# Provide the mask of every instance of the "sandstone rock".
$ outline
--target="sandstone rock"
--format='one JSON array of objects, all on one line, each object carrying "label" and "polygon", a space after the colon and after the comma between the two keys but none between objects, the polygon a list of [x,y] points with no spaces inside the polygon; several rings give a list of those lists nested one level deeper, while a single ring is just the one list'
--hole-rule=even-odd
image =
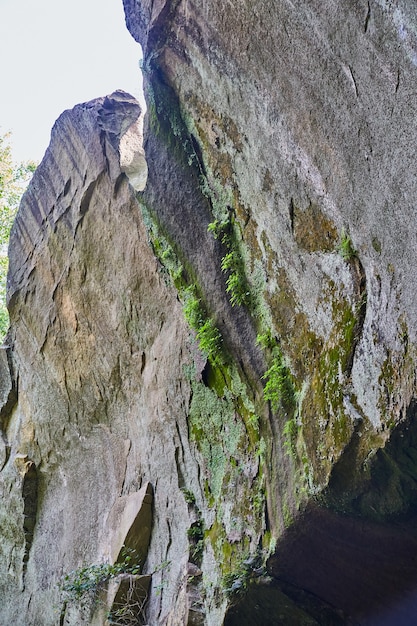
[{"label": "sandstone rock", "polygon": [[[145,621],[153,625],[314,624],[375,623],[388,605],[413,592],[417,576],[412,515],[417,502],[416,356],[414,153],[415,110],[411,95],[416,75],[413,33],[416,9],[404,1],[365,3],[306,2],[244,3],[124,0],[128,29],[143,46],[148,113],[144,122],[145,162],[140,107],[130,95],[119,92],[64,112],[53,128],[51,144],[24,197],[11,235],[8,295],[11,326],[0,371],[4,379],[1,465],[0,622],[16,624],[101,623],[106,619],[98,607],[94,617],[75,603],[64,605],[58,586],[62,575],[83,566],[117,560],[123,542],[137,548],[150,542],[142,574],[151,580]],[[152,528],[146,490],[153,485]]]},{"label": "sandstone rock", "polygon": [[[179,488],[177,466],[189,477],[189,486],[197,485],[197,466],[187,443],[186,414],[191,386],[181,371],[191,360],[189,334],[175,290],[166,285],[151,248],[135,193],[121,167],[119,144],[127,133],[131,143],[140,113],[139,104],[130,96],[118,92],[63,113],[53,129],[51,144],[22,202],[10,240],[9,301],[12,328],[8,340],[19,391],[17,401],[2,431],[10,451],[0,476],[2,498],[0,567],[1,623],[20,624],[57,624],[62,599],[59,590],[60,577],[80,567],[111,561],[123,540],[129,539],[129,522],[113,527],[108,516],[117,509],[123,520],[135,494],[150,481],[155,486],[154,521],[164,541],[154,536],[149,571],[161,565],[154,577],[156,586],[167,573],[167,561],[173,582],[185,571],[188,558],[189,511]],[[35,522],[29,548],[25,491],[15,459],[36,465],[38,490],[31,517]],[[69,623],[79,623],[84,619],[75,606],[65,614]],[[158,476],[151,473],[158,464]]]},{"label": "sandstone rock", "polygon": [[152,518],[152,487],[149,483],[145,483],[138,492],[134,492],[128,495],[122,496],[117,500],[109,513],[106,523],[107,527],[106,538],[104,539],[103,552],[108,551],[108,562],[115,563],[119,558],[124,548],[133,552],[134,558],[143,564],[146,558],[151,534]]},{"label": "sandstone rock", "polygon": [[[268,333],[277,338],[298,397],[297,407],[285,406],[269,415],[258,408],[269,462],[265,468],[269,528],[279,543],[285,526],[290,525],[309,499],[317,497],[331,509],[384,522],[398,515],[409,515],[415,505],[415,375],[416,329],[414,212],[415,178],[413,173],[415,113],[410,91],[417,75],[412,34],[417,9],[404,1],[350,4],[329,1],[315,5],[303,1],[248,4],[212,2],[141,2],[124,0],[127,27],[144,49],[144,69],[149,110],[144,130],[150,177],[143,195],[186,267],[192,266],[208,307],[253,388],[271,361],[271,353],[256,354],[254,333]],[[247,283],[263,302],[229,309],[222,296],[226,286],[215,269],[237,250],[242,260]],[[181,216],[190,229],[179,229],[172,215]],[[215,243],[205,238],[207,225],[218,237]],[[310,524],[303,522],[293,528],[303,536]],[[375,591],[368,605],[385,603]],[[230,232],[218,228],[219,224],[234,230],[235,242],[230,245]],[[339,517],[329,517],[329,528],[337,527]],[[339,604],[349,614],[348,600]],[[226,237],[224,249],[216,243]]]}]

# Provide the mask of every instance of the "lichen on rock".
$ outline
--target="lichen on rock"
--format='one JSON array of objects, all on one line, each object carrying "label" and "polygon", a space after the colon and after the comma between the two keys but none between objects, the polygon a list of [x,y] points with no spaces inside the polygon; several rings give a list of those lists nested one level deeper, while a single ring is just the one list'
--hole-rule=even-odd
[{"label": "lichen on rock", "polygon": [[[56,624],[60,580],[67,572],[102,565],[117,566],[123,541],[140,554],[148,604],[137,619],[148,624],[228,625],[249,623],[340,624],[372,619],[415,584],[413,513],[417,502],[414,251],[414,109],[409,95],[417,72],[410,51],[414,9],[401,0],[356,6],[327,0],[315,8],[309,2],[242,3],[124,0],[127,28],[142,45],[147,112],[129,95],[119,91],[64,112],[54,125],[49,148],[24,197],[11,234],[8,300],[11,324],[0,365],[0,487],[2,495],[0,554],[0,622]],[[89,612],[60,605],[61,623],[106,623],[103,603]],[[125,596],[125,579],[103,591],[106,603]],[[153,500],[144,513],[139,502],[152,484]]]}]

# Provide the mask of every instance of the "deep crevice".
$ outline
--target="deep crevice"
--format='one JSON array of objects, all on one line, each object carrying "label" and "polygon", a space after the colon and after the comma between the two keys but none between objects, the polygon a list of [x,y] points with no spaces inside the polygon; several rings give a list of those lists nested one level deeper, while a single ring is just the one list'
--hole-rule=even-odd
[{"label": "deep crevice", "polygon": [[25,542],[23,561],[23,582],[25,577],[28,562],[33,541],[34,531],[36,523],[38,504],[38,488],[39,480],[37,468],[33,461],[28,460],[25,464],[25,472],[22,485],[23,513],[23,527]]}]

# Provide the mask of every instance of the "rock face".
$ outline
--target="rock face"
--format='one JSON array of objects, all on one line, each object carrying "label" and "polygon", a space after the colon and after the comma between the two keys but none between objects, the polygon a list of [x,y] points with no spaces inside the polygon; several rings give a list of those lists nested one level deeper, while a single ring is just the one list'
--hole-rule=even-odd
[{"label": "rock face", "polygon": [[[99,602],[87,604],[57,586],[63,574],[107,562],[117,570],[124,544],[139,562],[149,590],[147,609],[136,601],[136,623],[157,625],[406,624],[415,612],[417,474],[415,240],[416,236],[414,154],[417,8],[405,1],[235,2],[124,0],[127,27],[143,47],[147,107],[143,149],[140,105],[121,91],[63,113],[53,129],[51,144],[24,197],[11,235],[8,292],[11,327],[1,358],[1,486],[0,622],[16,624],[103,624],[116,596],[124,598],[139,580],[133,570],[98,592]],[[128,624],[128,605],[113,623]]]},{"label": "rock face", "polygon": [[[17,624],[81,623],[88,618],[72,606],[59,617],[62,604],[57,586],[61,576],[84,565],[114,562],[122,543],[136,549],[137,532],[130,542],[129,529],[134,528],[137,494],[147,481],[159,490],[153,515],[168,543],[170,534],[177,538],[169,569],[175,579],[183,575],[187,562],[189,512],[178,486],[178,472],[187,443],[186,406],[191,384],[183,377],[183,366],[190,362],[188,331],[175,290],[167,287],[152,250],[133,189],[122,169],[126,168],[135,182],[146,177],[141,136],[138,131],[139,105],[129,95],[118,92],[109,97],[76,107],[60,117],[53,129],[51,144],[22,203],[10,241],[9,302],[12,328],[3,354],[9,358],[11,383],[3,376],[2,450],[1,573],[1,623]],[[188,452],[184,473],[196,482],[197,466]],[[162,564],[166,557],[166,546],[155,546],[154,561]],[[128,134],[130,161],[123,150]],[[159,466],[158,477],[150,468]],[[156,586],[162,574],[153,576]]]}]

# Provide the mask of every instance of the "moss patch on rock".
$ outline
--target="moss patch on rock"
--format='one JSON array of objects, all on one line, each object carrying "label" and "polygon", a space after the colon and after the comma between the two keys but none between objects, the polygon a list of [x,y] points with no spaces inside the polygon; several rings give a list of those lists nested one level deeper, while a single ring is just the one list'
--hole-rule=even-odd
[{"label": "moss patch on rock", "polygon": [[311,202],[305,210],[300,210],[291,199],[290,210],[291,225],[295,240],[300,248],[310,253],[319,251],[324,252],[332,252],[338,240],[338,232],[332,220],[322,212],[317,204]]}]

